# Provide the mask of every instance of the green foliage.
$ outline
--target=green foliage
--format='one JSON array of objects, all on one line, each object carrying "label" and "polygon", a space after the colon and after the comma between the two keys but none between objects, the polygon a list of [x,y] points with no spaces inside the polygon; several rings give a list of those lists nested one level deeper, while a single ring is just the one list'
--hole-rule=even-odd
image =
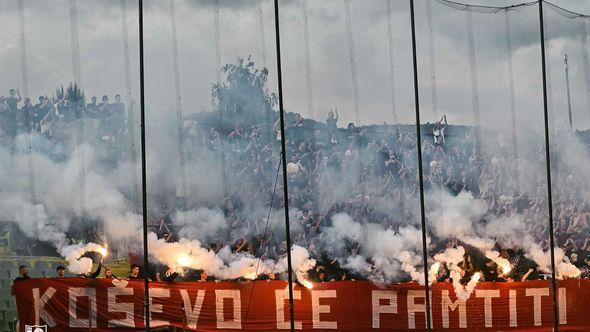
[{"label": "green foliage", "polygon": [[57,88],[56,89],[55,98],[53,98],[57,101],[64,99],[65,95],[65,91],[64,90],[63,85]]},{"label": "green foliage", "polygon": [[277,103],[277,99],[276,94],[269,92],[267,85],[268,75],[268,70],[265,68],[256,68],[253,60],[250,55],[246,61],[240,56],[235,64],[226,64],[221,69],[225,76],[225,82],[218,82],[212,85],[212,103],[218,110],[231,117],[233,113],[239,116],[256,116],[265,115],[272,112]]},{"label": "green foliage", "polygon": [[69,103],[73,105],[80,105],[84,106],[85,104],[85,98],[84,93],[78,85],[74,83],[70,83],[67,89],[67,91],[66,96]]},{"label": "green foliage", "polygon": [[80,87],[75,83],[70,83],[66,89],[62,85],[56,89],[55,98],[53,98],[57,101],[63,100],[67,100],[68,104],[75,105],[80,105],[85,106],[85,98],[84,93]]}]

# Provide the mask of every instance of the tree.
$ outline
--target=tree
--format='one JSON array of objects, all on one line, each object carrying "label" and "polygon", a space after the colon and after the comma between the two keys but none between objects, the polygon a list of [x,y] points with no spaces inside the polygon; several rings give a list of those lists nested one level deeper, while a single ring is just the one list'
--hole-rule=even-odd
[{"label": "tree", "polygon": [[277,103],[277,97],[275,93],[270,93],[267,86],[268,72],[267,68],[255,68],[255,64],[250,55],[246,61],[239,56],[235,64],[226,64],[221,69],[226,77],[224,82],[218,82],[212,85],[212,104],[225,116],[232,118],[252,118],[260,116],[268,116],[273,110]]},{"label": "tree", "polygon": [[82,115],[85,105],[85,98],[84,93],[78,85],[74,83],[70,83],[68,87],[64,90],[63,85],[56,89],[56,93],[55,98],[56,101],[61,101],[59,107],[61,114],[65,116],[66,120],[79,119]]}]

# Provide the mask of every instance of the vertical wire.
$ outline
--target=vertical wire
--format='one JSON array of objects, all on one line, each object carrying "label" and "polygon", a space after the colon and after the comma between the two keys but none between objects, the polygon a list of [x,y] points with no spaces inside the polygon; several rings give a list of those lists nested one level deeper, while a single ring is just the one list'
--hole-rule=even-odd
[{"label": "vertical wire", "polygon": [[26,40],[25,22],[24,9],[24,0],[17,0],[18,9],[19,25],[19,38],[20,54],[21,76],[23,93],[25,97],[29,97],[28,70],[27,63]]},{"label": "vertical wire", "polygon": [[[314,105],[311,60],[310,45],[309,23],[308,0],[301,0],[301,8],[303,20],[303,35],[304,47],[305,67],[307,108],[307,116],[312,119],[316,120]],[[311,121],[309,130],[310,130],[314,141],[317,139],[315,121]],[[316,188],[318,184],[318,178],[317,174],[312,174],[310,175],[314,188]],[[315,198],[318,198],[319,193],[315,193]],[[317,120],[320,120],[319,115]]]},{"label": "vertical wire", "polygon": [[[24,97],[29,97],[28,73],[26,45],[26,23],[24,13],[24,0],[17,0],[19,23],[19,36],[20,56],[21,74],[23,93]],[[32,153],[32,129],[28,123],[25,127],[31,129],[25,133],[25,141],[27,157],[28,183],[29,194],[33,203],[36,204],[36,187],[35,182],[34,159]]]},{"label": "vertical wire", "polygon": [[387,16],[388,30],[387,28],[388,36],[388,44],[389,66],[390,85],[391,93],[391,104],[393,116],[393,123],[396,124],[398,123],[398,118],[396,106],[395,81],[395,70],[394,53],[393,38],[392,19],[391,4],[391,0],[386,0],[387,10]]},{"label": "vertical wire", "polygon": [[80,57],[79,36],[78,25],[77,0],[69,0],[70,26],[70,31],[72,54],[72,66],[75,80],[80,86],[82,83],[81,66]]},{"label": "vertical wire", "polygon": [[[80,194],[79,196],[81,211],[86,211],[86,169],[85,154],[81,144],[83,144],[84,136],[84,116],[83,112],[80,112],[80,118],[75,118],[75,126],[74,133],[76,144],[76,151],[78,167],[79,169],[78,180],[80,187]],[[78,19],[77,0],[70,0],[69,3],[70,25],[71,48],[72,54],[72,63],[74,79],[78,87],[82,90],[82,80],[80,56],[79,34],[78,25]],[[79,105],[75,105],[74,107],[79,107]]]},{"label": "vertical wire", "polygon": [[219,84],[221,81],[221,56],[220,33],[220,28],[219,1],[221,0],[214,0],[214,44],[215,42],[214,48],[215,52],[216,70],[216,79]]},{"label": "vertical wire", "polygon": [[515,96],[514,73],[513,53],[512,49],[511,30],[510,18],[508,9],[504,9],[505,34],[506,44],[506,57],[508,61],[509,89],[510,94],[509,98],[510,104],[511,128],[513,151],[514,158],[516,165],[514,172],[515,181],[518,189],[519,180],[518,163],[518,145],[516,129],[516,115]]},{"label": "vertical wire", "polygon": [[[222,70],[221,61],[221,48],[220,25],[220,0],[214,0],[214,45],[215,57],[216,77],[217,83],[221,88],[221,68]],[[222,139],[221,146],[221,155],[222,177],[222,185],[224,198],[229,197],[229,188],[227,179],[226,162],[226,158],[225,154],[226,148]],[[221,106],[221,99],[223,98],[222,89],[219,89],[220,96],[219,94],[220,105],[219,109],[220,115],[220,125],[219,134],[223,137],[225,129],[225,116],[224,111]]]},{"label": "vertical wire", "polygon": [[[552,129],[556,130],[558,128],[556,120],[554,106],[554,102],[552,90],[552,79],[550,58],[547,59],[548,65],[545,70],[546,74],[547,96],[548,111],[549,119],[549,125],[555,127]],[[544,24],[545,30],[549,26],[549,22],[545,20]]]},{"label": "vertical wire", "polygon": [[583,59],[583,64],[585,83],[587,108],[590,112],[590,66],[588,54],[587,36],[586,25],[586,21],[581,19],[580,25],[581,35],[580,33]]},{"label": "vertical wire", "polygon": [[478,155],[480,155],[481,149],[481,138],[480,115],[479,90],[478,83],[477,66],[475,50],[475,45],[473,29],[473,13],[469,9],[467,12],[467,38],[469,54],[470,75],[470,79],[472,95],[472,111],[476,148]]},{"label": "vertical wire", "polygon": [[306,86],[307,90],[307,103],[308,115],[310,118],[314,118],[313,86],[311,76],[311,64],[310,47],[309,34],[308,15],[307,0],[302,0],[301,5],[302,14],[303,18],[303,35],[304,41],[305,63]]},{"label": "vertical wire", "polygon": [[420,106],[419,91],[417,55],[415,22],[414,1],[410,0],[410,16],[412,44],[413,75],[416,129],[416,139],[418,159],[418,171],[419,183],[421,224],[422,238],[423,262],[424,267],[426,320],[427,330],[431,331],[431,315],[430,292],[428,270],[428,261],[426,228],[425,207],[422,152],[421,135]]},{"label": "vertical wire", "polygon": [[264,13],[262,5],[263,0],[258,0],[257,3],[257,10],[259,21],[261,49],[262,63],[264,68],[267,68],[266,47],[265,35],[267,34],[265,32]]},{"label": "vertical wire", "polygon": [[[265,23],[263,5],[264,0],[257,0],[257,6],[256,10],[258,15],[260,32],[260,42],[262,61],[262,67],[268,70],[267,58],[266,51],[266,40]],[[267,110],[264,111],[265,130],[265,134],[272,137],[272,128],[274,123],[273,118],[274,112]],[[227,187],[224,179],[224,188]],[[224,195],[227,191],[225,188],[224,190]],[[223,163],[225,164],[225,160]]]},{"label": "vertical wire", "polygon": [[126,0],[120,0],[121,20],[121,24],[123,39],[123,49],[126,85],[127,124],[129,135],[130,151],[130,156],[132,163],[132,167],[131,174],[133,178],[133,188],[132,197],[134,204],[139,204],[139,187],[137,169],[137,157],[136,144],[134,112],[132,100],[131,75],[129,47],[129,41]]},{"label": "vertical wire", "polygon": [[281,158],[283,177],[282,175],[283,185],[284,213],[285,213],[285,226],[287,249],[288,280],[289,298],[290,326],[291,332],[295,332],[293,289],[293,284],[291,250],[290,223],[289,212],[288,186],[286,152],[286,144],[285,121],[283,102],[282,76],[281,61],[280,31],[279,10],[278,0],[274,0],[275,35],[277,63],[277,69],[279,105],[279,117],[281,133]]},{"label": "vertical wire", "polygon": [[149,266],[148,253],[148,220],[147,197],[147,182],[146,159],[145,106],[144,50],[143,13],[143,0],[138,0],[139,20],[139,52],[140,86],[140,129],[141,151],[142,202],[143,246],[144,284],[144,290],[145,296],[144,300],[145,308],[145,330],[150,331],[150,325],[149,280],[147,271]]},{"label": "vertical wire", "polygon": [[[555,110],[554,103],[552,84],[552,75],[551,56],[546,59],[547,64],[545,69],[546,75],[547,95],[548,113],[548,117],[549,133],[558,131],[562,125],[558,124],[559,112]],[[559,163],[555,164],[551,164],[551,170],[557,178],[559,175]],[[547,27],[549,26],[549,21],[545,21],[545,16],[544,18],[544,30],[550,31]],[[550,36],[548,42],[550,44]],[[554,143],[550,141],[550,145]],[[549,51],[551,48],[549,45]]]},{"label": "vertical wire", "polygon": [[552,287],[553,315],[553,325],[554,331],[558,331],[558,317],[556,272],[554,248],[555,244],[554,237],[553,208],[552,186],[551,175],[550,140],[549,133],[548,104],[548,95],[546,63],[545,44],[544,21],[543,4],[543,0],[539,0],[538,4],[539,8],[539,22],[541,54],[542,75],[543,93],[543,106],[544,124],[545,146],[546,169],[548,200],[549,228],[550,244],[551,272],[552,276],[551,283]]},{"label": "vertical wire", "polygon": [[434,51],[433,31],[432,8],[432,0],[426,0],[426,5],[427,27],[428,32],[427,35],[428,39],[429,61],[430,74],[431,92],[432,114],[434,121],[437,121],[438,115],[438,103],[436,73],[436,65]]},{"label": "vertical wire", "polygon": [[126,102],[128,106],[131,104],[132,97],[131,84],[131,71],[130,66],[129,43],[129,39],[127,17],[127,13],[126,0],[120,0],[121,22],[121,26],[123,38],[123,49],[126,85]]},{"label": "vertical wire", "polygon": [[345,13],[346,29],[349,51],[349,57],[351,73],[354,102],[355,121],[356,125],[360,125],[359,94],[358,81],[354,47],[354,40],[352,30],[352,21],[350,3],[351,0],[344,0],[345,9]]},{"label": "vertical wire", "polygon": [[175,94],[176,110],[178,149],[178,154],[180,177],[179,187],[181,192],[181,198],[182,208],[185,209],[187,201],[188,190],[186,182],[186,172],[183,127],[183,115],[180,82],[180,78],[178,58],[178,46],[175,9],[174,0],[169,0],[170,20],[172,35],[174,82]]}]

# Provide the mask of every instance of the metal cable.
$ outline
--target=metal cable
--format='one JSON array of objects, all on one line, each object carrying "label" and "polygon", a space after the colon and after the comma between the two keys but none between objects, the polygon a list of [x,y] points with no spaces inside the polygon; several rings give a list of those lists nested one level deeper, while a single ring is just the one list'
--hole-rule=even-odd
[{"label": "metal cable", "polygon": [[277,75],[279,110],[279,117],[281,133],[281,158],[283,177],[283,193],[285,220],[285,229],[287,249],[286,255],[287,259],[288,273],[289,310],[290,314],[290,328],[291,332],[295,332],[293,286],[293,275],[291,251],[290,221],[289,212],[289,199],[286,152],[285,113],[283,99],[282,76],[281,50],[280,37],[280,17],[278,0],[274,0],[275,41],[276,45],[277,67]]},{"label": "metal cable", "polygon": [[[75,119],[74,137],[76,145],[76,154],[79,171],[78,178],[80,189],[80,194],[79,196],[81,211],[86,211],[86,167],[85,154],[83,149],[81,146],[84,140],[84,116],[83,112],[80,112],[80,117]],[[78,87],[82,90],[82,80],[80,56],[80,51],[78,25],[78,21],[77,0],[70,0],[69,3],[70,25],[71,48],[72,56],[72,64],[74,79]],[[78,104],[73,107],[80,107]]]},{"label": "metal cable", "polygon": [[310,49],[309,32],[308,17],[307,0],[302,0],[301,5],[302,14],[303,20],[303,31],[305,62],[305,71],[306,79],[308,118],[314,118],[314,109],[313,92],[313,88],[311,74],[311,62]]},{"label": "metal cable", "polygon": [[508,10],[504,10],[504,15],[506,48],[506,55],[508,62],[509,91],[511,126],[512,141],[514,158],[516,165],[514,172],[515,181],[518,187],[519,172],[518,171],[518,143],[516,127],[516,112],[515,95],[514,72],[513,54],[512,47],[511,30],[510,15]]},{"label": "metal cable", "polygon": [[470,80],[472,96],[472,113],[474,129],[476,147],[478,155],[480,155],[481,145],[481,133],[480,114],[479,91],[476,56],[475,49],[475,44],[473,30],[473,15],[471,11],[468,11],[466,20],[467,26],[467,39],[469,54],[470,76]]},{"label": "metal cable", "polygon": [[265,36],[265,31],[264,14],[263,10],[262,5],[263,0],[258,0],[257,3],[257,10],[259,21],[260,35],[261,49],[262,63],[264,68],[267,68],[266,47]]},{"label": "metal cable", "polygon": [[361,120],[360,122],[359,97],[359,93],[357,71],[355,58],[354,43],[352,28],[352,21],[350,3],[351,0],[344,0],[345,10],[346,31],[347,35],[348,44],[349,52],[349,57],[351,73],[353,94],[354,100],[355,124],[360,126]]},{"label": "metal cable", "polygon": [[431,87],[431,104],[433,120],[437,122],[438,116],[438,103],[436,73],[436,64],[434,50],[433,31],[432,8],[432,0],[426,0],[427,30],[429,58],[430,79]]},{"label": "metal cable", "polygon": [[72,54],[72,65],[75,82],[81,85],[82,83],[81,65],[80,58],[79,35],[78,28],[77,0],[69,0],[70,26],[70,31]]},{"label": "metal cable", "polygon": [[584,72],[585,85],[586,93],[586,101],[587,103],[586,108],[590,111],[590,65],[589,61],[587,40],[586,21],[581,21],[580,24],[580,34],[583,59],[582,63]]},{"label": "metal cable", "polygon": [[214,43],[216,72],[216,79],[217,83],[221,83],[221,56],[220,33],[220,15],[219,0],[214,0]]},{"label": "metal cable", "polygon": [[425,301],[426,323],[427,331],[431,331],[431,316],[430,291],[428,271],[428,257],[427,246],[426,225],[425,206],[424,185],[421,134],[420,107],[419,90],[417,52],[414,4],[414,0],[410,0],[410,20],[411,28],[412,50],[413,72],[413,76],[415,111],[416,138],[418,162],[419,193],[420,203],[420,209],[421,225],[423,260],[425,284]]},{"label": "metal cable", "polygon": [[[19,24],[19,38],[20,54],[21,76],[23,94],[25,97],[29,97],[28,73],[26,46],[26,23],[24,13],[24,0],[17,0]],[[24,134],[25,142],[25,147],[27,155],[28,186],[28,189],[31,200],[35,205],[36,201],[36,192],[34,163],[34,159],[32,153],[32,128],[30,128],[31,123],[29,123],[24,126],[29,130]]]},{"label": "metal cable", "polygon": [[186,182],[185,155],[184,146],[183,123],[183,115],[181,94],[179,66],[178,59],[178,47],[176,23],[176,16],[174,0],[169,0],[170,20],[172,36],[173,56],[173,64],[174,82],[175,94],[176,110],[178,149],[179,170],[180,172],[179,186],[181,194],[182,209],[186,208],[187,204],[188,189]]},{"label": "metal cable", "polygon": [[395,81],[395,68],[394,55],[393,36],[392,21],[391,0],[386,0],[387,12],[387,16],[388,30],[387,28],[388,36],[388,44],[389,66],[389,72],[391,95],[391,103],[393,118],[393,123],[396,124],[398,123],[398,118],[396,106]]},{"label": "metal cable", "polygon": [[18,11],[19,25],[19,37],[20,55],[21,75],[22,87],[24,96],[29,97],[28,72],[27,62],[26,41],[25,19],[24,12],[24,0],[17,0]]},{"label": "metal cable", "polygon": [[539,21],[541,57],[543,92],[543,104],[545,147],[546,169],[548,206],[550,251],[552,280],[551,278],[553,309],[553,328],[556,332],[559,330],[557,297],[557,288],[555,258],[554,249],[555,245],[554,236],[553,208],[552,189],[551,165],[550,148],[549,120],[548,118],[548,97],[547,72],[545,48],[544,18],[543,7],[543,0],[540,0],[538,5],[539,9]]},{"label": "metal cable", "polygon": [[[140,129],[141,151],[142,200],[143,244],[144,284],[144,304],[145,306],[144,317],[150,317],[150,312],[149,279],[147,271],[149,270],[148,249],[148,219],[147,196],[147,177],[145,137],[145,99],[144,52],[143,11],[143,0],[138,0],[138,8],[139,12],[138,16],[139,22],[139,53],[140,87]],[[150,319],[145,319],[145,330],[150,332]]]},{"label": "metal cable", "polygon": [[[434,0],[441,4],[454,9],[474,11],[480,13],[486,13],[491,14],[499,12],[503,10],[507,10],[533,6],[539,4],[538,0],[506,6],[492,6],[471,4],[448,0]],[[579,13],[560,6],[548,1],[543,1],[543,4],[557,13],[568,18],[574,18],[589,19],[590,15]]]},{"label": "metal cable", "polygon": [[[549,120],[549,125],[555,127],[552,129],[556,130],[558,126],[557,125],[555,114],[553,98],[552,81],[551,67],[550,65],[545,68],[546,79],[548,104]],[[546,30],[549,24],[548,20],[544,17],[544,26]]]},{"label": "metal cable", "polygon": [[127,9],[126,4],[127,0],[120,0],[121,20],[123,50],[126,84],[126,95],[127,117],[127,126],[129,138],[130,151],[130,156],[132,163],[132,167],[131,172],[133,179],[132,199],[135,205],[139,203],[139,187],[137,169],[137,156],[134,111],[132,99],[131,76],[131,70],[129,50],[129,39],[127,17]]},{"label": "metal cable", "polygon": [[[220,43],[221,39],[220,34],[220,11],[219,0],[214,0],[214,41],[216,76],[217,84],[219,84],[220,89],[218,90],[219,94],[219,110],[220,114],[219,134],[223,137],[225,130],[225,116],[224,109],[220,106],[222,105],[221,101],[223,97],[222,81],[221,74],[222,69],[221,60],[221,47]],[[221,145],[222,183],[224,199],[229,196],[229,188],[227,184],[226,159],[225,155],[226,147],[222,140]]]},{"label": "metal cable", "polygon": [[547,1],[543,1],[544,4],[549,8],[561,15],[570,18],[577,18],[586,19],[590,18],[590,15],[583,14],[576,12],[570,10],[557,5],[552,3],[552,2]]},{"label": "metal cable", "polygon": [[463,3],[447,0],[434,0],[441,4],[455,9],[466,11],[470,11],[487,14],[491,14],[499,12],[503,10],[510,9],[514,9],[522,7],[526,7],[536,5],[539,1],[534,1],[517,4],[513,5],[505,6],[498,6],[478,5]]},{"label": "metal cable", "polygon": [[[274,201],[278,179],[280,172],[281,160],[280,158],[277,166],[275,178],[268,211],[266,220],[263,234],[266,240],[267,229],[268,230],[269,223]],[[253,280],[252,289],[247,303],[245,317],[244,322],[248,323],[248,318],[249,310],[254,291],[254,289],[257,279]],[[254,276],[257,277],[258,275],[259,268],[262,257],[262,246],[260,246],[258,253],[258,258],[255,270]],[[247,326],[242,326],[242,332],[246,327]]]}]

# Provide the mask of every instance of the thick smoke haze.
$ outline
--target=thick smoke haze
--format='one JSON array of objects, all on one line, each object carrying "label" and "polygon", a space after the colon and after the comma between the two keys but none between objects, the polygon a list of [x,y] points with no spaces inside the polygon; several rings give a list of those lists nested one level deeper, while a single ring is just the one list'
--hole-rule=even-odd
[{"label": "thick smoke haze", "polygon": [[[83,191],[79,181],[80,175],[79,161],[73,151],[63,151],[64,155],[60,157],[52,150],[44,150],[45,138],[35,133],[32,138],[34,152],[30,154],[23,153],[15,155],[5,148],[0,149],[0,161],[3,170],[0,174],[0,181],[4,188],[11,188],[11,192],[0,204],[0,211],[7,221],[13,221],[28,236],[46,241],[60,249],[67,243],[66,234],[72,226],[79,227],[85,225],[75,224],[85,221],[87,226],[93,226],[97,221],[101,226],[102,230],[112,241],[121,243],[125,240],[132,239],[136,241],[140,239],[141,219],[128,203],[126,198],[133,183],[129,169],[125,171],[102,168],[103,162],[97,150],[90,144],[83,144],[79,148],[84,150],[85,173],[84,177],[87,191]],[[31,195],[30,179],[34,179],[35,195]],[[28,172],[30,160],[34,166],[33,173]],[[118,172],[126,173],[125,177],[112,176]],[[111,179],[115,177],[126,182],[119,181],[115,184]],[[84,205],[80,203],[80,196],[85,196]],[[121,190],[125,187],[127,192]]]},{"label": "thick smoke haze", "polygon": [[[345,123],[354,120],[352,89],[342,1],[308,2],[311,65],[315,118],[321,119],[328,109],[338,106]],[[89,95],[125,93],[125,73],[119,0],[92,0],[78,3],[78,14],[82,75],[85,89]],[[392,122],[388,67],[386,0],[369,2],[351,1],[353,32],[359,79],[361,117],[363,124]],[[68,4],[68,0],[56,0],[48,2],[25,2],[28,71],[31,96],[38,96],[52,90],[56,82],[73,79]],[[218,68],[215,57],[214,6],[212,1],[176,1],[181,96],[187,112],[210,110],[209,85],[215,81]],[[466,50],[465,13],[453,11],[435,1],[433,5],[433,24],[440,113],[454,114],[466,123],[471,122],[469,109],[471,102]],[[256,1],[220,0],[220,28],[219,39],[221,63],[233,62],[238,56],[253,55],[259,63],[271,69],[271,86],[276,86],[272,1],[261,1],[265,35],[262,39]],[[146,86],[149,117],[157,118],[173,109],[174,101],[171,31],[167,1],[146,1]],[[475,12],[475,28],[480,97],[483,119],[500,127],[493,114],[509,109],[508,92],[495,83],[499,81],[508,86],[502,12],[493,20]],[[570,52],[574,114],[578,128],[587,128],[590,122],[587,116],[584,81],[576,22],[557,16],[548,8],[547,29],[549,55],[555,111],[565,109],[562,55]],[[523,125],[540,112],[541,102],[539,89],[540,66],[536,9],[532,8],[511,12],[516,84],[517,106],[525,117],[520,120]],[[301,0],[281,1],[286,109],[301,112],[310,118],[307,105]],[[413,99],[411,65],[408,3],[392,1],[392,12],[397,108],[401,123],[413,122]],[[3,0],[0,19],[14,27],[0,34],[1,53],[0,70],[4,77],[20,78],[17,10],[15,1]],[[431,109],[427,37],[424,3],[418,2],[416,8],[424,121],[434,121]],[[138,101],[138,39],[136,2],[127,1],[132,99]],[[590,1],[576,1],[574,10],[590,13]],[[472,2],[487,5],[513,5],[513,0]],[[19,82],[2,81],[0,91],[15,87]],[[571,2],[555,0],[556,5],[572,6]],[[453,73],[466,73],[461,78]],[[266,64],[261,63],[265,54]]]},{"label": "thick smoke haze", "polygon": [[[301,0],[283,1],[281,10],[284,63],[285,109],[323,123],[328,110],[338,108],[340,129],[355,119],[350,63],[357,63],[359,92],[360,139],[343,152],[324,146],[349,144],[326,139],[321,131],[304,134],[325,151],[313,162],[323,166],[313,176],[314,193],[311,201],[294,203],[290,209],[292,248],[286,248],[283,200],[294,200],[307,186],[291,186],[289,197],[282,197],[282,178],[275,187],[273,178],[263,177],[277,168],[280,154],[272,127],[276,119],[276,108],[265,118],[252,110],[232,112],[226,123],[198,123],[195,117],[217,109],[211,92],[221,66],[252,54],[256,67],[269,67],[268,90],[276,91],[273,19],[271,1],[262,1],[260,18],[254,1],[238,2],[226,0],[219,4],[220,38],[215,41],[213,1],[175,1],[178,39],[179,99],[175,91],[170,19],[168,1],[146,1],[147,197],[140,197],[137,159],[133,160],[130,146],[114,164],[106,143],[97,137],[74,143],[74,132],[67,132],[64,145],[52,145],[43,135],[17,136],[13,148],[0,147],[0,185],[6,190],[0,202],[0,213],[27,236],[51,244],[68,262],[71,273],[90,273],[92,262],[84,253],[100,250],[103,241],[121,256],[141,252],[141,199],[147,199],[151,225],[168,218],[177,241],[168,242],[151,232],[148,237],[149,260],[180,273],[200,269],[220,279],[253,279],[262,275],[287,273],[286,250],[291,250],[294,274],[301,283],[308,284],[308,272],[328,256],[350,272],[349,278],[367,278],[377,283],[411,281],[432,283],[446,269],[459,299],[467,299],[481,278],[479,272],[463,282],[462,267],[467,251],[489,259],[508,273],[512,263],[502,256],[501,248],[519,249],[546,274],[552,272],[546,227],[548,223],[546,198],[534,202],[535,215],[506,208],[524,197],[546,197],[540,62],[536,10],[533,6],[511,12],[512,56],[505,55],[504,15],[473,13],[477,66],[470,69],[465,20],[466,14],[433,1],[435,73],[430,71],[424,1],[417,5],[420,88],[423,122],[432,122],[445,113],[451,125],[474,125],[474,106],[481,112],[481,137],[476,138],[471,127],[464,128],[467,138],[449,132],[447,154],[451,154],[452,139],[471,143],[480,138],[481,148],[491,158],[480,181],[479,196],[466,191],[453,192],[428,184],[425,189],[427,262],[423,261],[422,233],[416,187],[417,154],[414,130],[379,126],[376,130],[390,131],[382,144],[365,126],[393,122],[393,106],[401,123],[414,123],[414,107],[408,9],[405,3],[392,1],[392,34],[395,87],[390,87],[386,1],[352,1],[352,36],[356,44],[354,62],[349,57],[343,1],[307,1],[309,17],[310,70],[307,78]],[[570,186],[588,196],[590,155],[584,140],[567,130],[561,57],[568,51],[571,63],[574,129],[589,128],[587,89],[576,23],[549,11],[548,17],[551,133],[556,187]],[[132,81],[126,85],[119,1],[78,1],[83,88],[87,97],[130,93],[131,99],[138,100],[137,9],[130,4],[127,11]],[[71,53],[67,39],[54,36],[69,36],[68,1],[56,0],[54,5],[25,3],[29,96],[45,95],[58,82],[70,81]],[[8,77],[20,77],[18,32],[10,29],[0,35],[0,70]],[[303,180],[299,158],[310,158],[305,146],[297,146],[288,128],[289,150],[298,152],[288,155],[290,184]],[[398,157],[407,169],[386,179],[373,175],[372,163],[385,165],[381,149]],[[558,279],[581,275],[571,256],[558,246],[554,249]],[[259,129],[266,134],[243,145],[228,137],[244,124],[247,133]],[[514,60],[515,132],[506,119],[510,118],[509,60]],[[13,23],[15,11],[10,2],[0,0],[0,19]],[[72,235],[93,227],[89,245],[71,245]],[[424,166],[433,174],[446,172],[433,152]],[[449,157],[449,165],[467,179],[467,166]],[[355,218],[345,210],[368,209],[375,218]],[[433,111],[433,75],[436,79],[438,99],[436,117]],[[20,86],[17,80],[0,82],[1,91]],[[331,160],[340,158],[344,166],[332,167]],[[391,204],[391,196],[401,197],[402,204]],[[255,194],[236,199],[241,190]],[[387,146],[390,135],[400,146]],[[132,127],[138,130],[137,106]],[[579,3],[579,10],[590,8],[590,3]],[[476,73],[478,90],[470,81]],[[421,139],[432,141],[428,131]],[[81,123],[93,134],[92,125]],[[118,148],[131,142],[117,142]],[[30,138],[32,154],[27,153]],[[350,197],[361,186],[360,194]]]}]

